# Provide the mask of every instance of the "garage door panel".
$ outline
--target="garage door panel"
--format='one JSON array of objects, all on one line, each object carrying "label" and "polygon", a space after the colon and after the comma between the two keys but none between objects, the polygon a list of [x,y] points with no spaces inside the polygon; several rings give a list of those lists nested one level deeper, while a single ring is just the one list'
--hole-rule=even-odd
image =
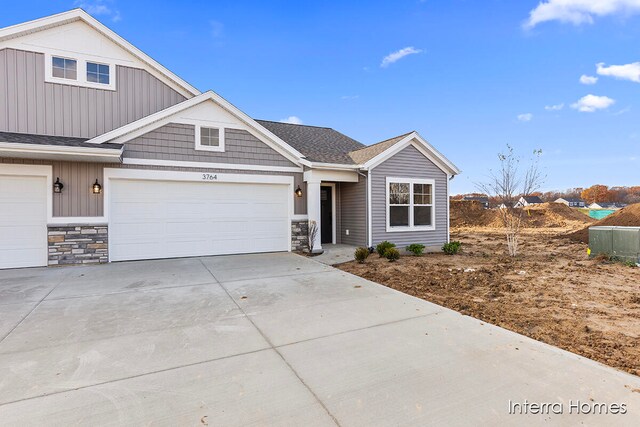
[{"label": "garage door panel", "polygon": [[15,268],[47,265],[47,182],[45,176],[0,175],[0,228],[0,268]]},{"label": "garage door panel", "polygon": [[[111,260],[144,259],[276,251],[288,251],[289,245],[288,186],[279,185],[152,181],[114,180],[111,184],[110,246],[114,248],[111,252]],[[143,200],[130,196],[134,190],[145,194]],[[136,221],[127,221],[132,217]]]}]

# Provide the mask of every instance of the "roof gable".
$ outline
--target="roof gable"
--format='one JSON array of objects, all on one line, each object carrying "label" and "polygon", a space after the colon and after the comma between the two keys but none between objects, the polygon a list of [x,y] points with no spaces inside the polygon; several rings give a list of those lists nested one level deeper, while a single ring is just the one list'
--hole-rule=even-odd
[{"label": "roof gable", "polygon": [[184,123],[225,127],[232,127],[245,129],[289,160],[298,164],[304,156],[299,152],[227,101],[212,91],[209,91],[178,104],[96,137],[88,141],[89,143],[100,144],[108,142],[121,144],[170,123]]},{"label": "roof gable", "polygon": [[81,9],[75,9],[70,11],[0,29],[0,49],[7,48],[70,56],[78,54],[88,58],[130,67],[144,69],[187,98],[200,94],[198,90],[160,64]]},{"label": "roof gable", "polygon": [[457,175],[461,171],[451,162],[416,132],[414,131],[407,134],[384,141],[379,144],[383,145],[383,150],[362,164],[363,168],[371,170],[398,152],[409,146],[413,146],[423,155],[432,162],[439,168],[449,175]]}]

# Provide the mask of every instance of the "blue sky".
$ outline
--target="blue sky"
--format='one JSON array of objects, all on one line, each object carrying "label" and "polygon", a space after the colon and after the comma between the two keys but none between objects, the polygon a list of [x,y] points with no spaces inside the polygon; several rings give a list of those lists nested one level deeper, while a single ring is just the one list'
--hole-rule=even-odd
[{"label": "blue sky", "polygon": [[544,190],[596,184],[640,185],[640,59],[640,0],[457,0],[337,1],[311,2],[289,1],[152,1],[94,0],[78,1],[24,0],[3,5],[0,26],[10,25],[81,6],[138,47],[201,90],[212,89],[253,117],[280,121],[294,117],[306,124],[332,127],[364,143],[372,143],[415,129],[464,170],[452,183],[452,193],[474,191],[474,182],[483,180],[489,169],[497,165],[496,155],[508,142],[525,157],[536,148],[543,149],[542,165],[547,175]]}]

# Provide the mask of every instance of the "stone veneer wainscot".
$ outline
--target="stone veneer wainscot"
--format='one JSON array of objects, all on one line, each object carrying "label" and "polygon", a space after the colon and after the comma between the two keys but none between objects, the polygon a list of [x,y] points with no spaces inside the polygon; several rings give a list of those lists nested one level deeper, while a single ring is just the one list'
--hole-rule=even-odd
[{"label": "stone veneer wainscot", "polygon": [[291,226],[292,251],[308,251],[308,220],[303,220],[301,221],[292,221]]},{"label": "stone veneer wainscot", "polygon": [[72,225],[48,226],[48,265],[54,265],[92,264],[103,263],[108,263],[108,228],[106,224],[99,224],[95,225]]}]

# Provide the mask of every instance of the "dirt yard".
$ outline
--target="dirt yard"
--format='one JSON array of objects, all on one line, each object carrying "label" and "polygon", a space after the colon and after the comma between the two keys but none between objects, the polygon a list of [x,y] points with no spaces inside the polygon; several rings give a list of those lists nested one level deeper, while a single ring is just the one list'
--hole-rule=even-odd
[{"label": "dirt yard", "polygon": [[573,223],[553,228],[529,228],[524,231],[520,257],[513,259],[505,255],[506,245],[500,230],[494,228],[465,226],[452,233],[452,239],[461,241],[463,250],[459,255],[429,254],[418,257],[406,255],[393,264],[373,253],[363,265],[355,262],[338,265],[341,269],[393,288],[584,356],[640,376],[640,269],[587,258],[587,244],[570,240],[564,236],[569,232],[580,226]]}]

